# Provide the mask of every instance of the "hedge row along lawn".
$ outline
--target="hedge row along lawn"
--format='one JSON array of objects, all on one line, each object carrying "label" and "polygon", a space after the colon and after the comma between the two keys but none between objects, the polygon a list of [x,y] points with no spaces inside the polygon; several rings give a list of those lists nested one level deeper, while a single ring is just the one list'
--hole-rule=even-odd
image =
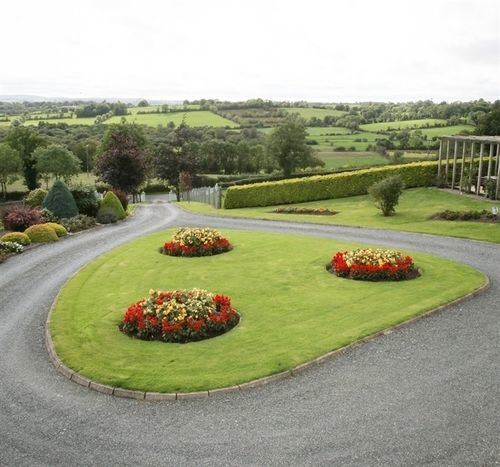
[{"label": "hedge row along lawn", "polygon": [[273,213],[277,206],[259,207],[226,210],[222,209],[215,209],[205,204],[190,202],[180,202],[180,206],[189,211],[206,215],[293,221],[298,222],[356,226],[425,233],[457,237],[500,243],[500,224],[487,223],[476,221],[445,221],[428,219],[435,213],[447,209],[455,211],[491,209],[495,205],[500,207],[500,203],[474,199],[470,197],[457,195],[433,188],[418,188],[403,191],[396,209],[395,215],[388,217],[383,217],[368,195],[325,200],[306,203],[281,205],[288,208],[294,207],[301,208],[328,208],[339,212],[334,216],[319,216],[292,214],[283,214]]},{"label": "hedge row along lawn", "polygon": [[[158,245],[173,235],[171,230],[147,236],[116,249],[92,262],[69,281],[60,294],[51,316],[50,329],[57,353],[67,366],[91,379],[113,386],[145,391],[180,392],[212,389],[238,384],[288,369],[462,296],[484,285],[485,277],[476,270],[454,262],[421,254],[411,254],[424,274],[413,281],[370,283],[339,278],[327,272],[325,266],[335,251],[354,248],[358,245],[325,239],[288,235],[225,230],[221,232],[235,246],[231,252],[211,257],[191,258],[165,256],[158,253]],[[119,332],[117,327],[127,306],[147,295],[150,289],[188,289],[195,287],[229,295],[233,306],[241,315],[240,324],[224,335],[195,343],[177,344],[133,339]]]}]

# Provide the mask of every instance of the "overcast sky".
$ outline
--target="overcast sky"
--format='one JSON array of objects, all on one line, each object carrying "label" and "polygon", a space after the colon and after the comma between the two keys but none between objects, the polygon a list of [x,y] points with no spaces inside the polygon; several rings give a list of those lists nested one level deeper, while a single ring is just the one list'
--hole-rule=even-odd
[{"label": "overcast sky", "polygon": [[277,100],[302,100],[327,102],[441,100],[500,99],[500,0],[343,0],[251,0],[190,0],[178,1],[156,0],[22,0],[2,2],[1,40],[0,94],[30,94],[53,97],[115,97],[177,100],[203,98],[238,100],[258,97]]}]

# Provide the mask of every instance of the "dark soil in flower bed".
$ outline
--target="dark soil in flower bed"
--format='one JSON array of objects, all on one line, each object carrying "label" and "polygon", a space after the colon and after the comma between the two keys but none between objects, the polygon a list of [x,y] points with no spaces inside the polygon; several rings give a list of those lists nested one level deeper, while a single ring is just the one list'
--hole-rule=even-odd
[{"label": "dark soil in flower bed", "polygon": [[282,208],[278,208],[272,211],[273,213],[288,214],[295,214],[318,215],[334,215],[338,213],[338,211],[332,210],[328,208],[305,208],[307,207],[300,208],[292,207],[288,208],[284,207]]}]

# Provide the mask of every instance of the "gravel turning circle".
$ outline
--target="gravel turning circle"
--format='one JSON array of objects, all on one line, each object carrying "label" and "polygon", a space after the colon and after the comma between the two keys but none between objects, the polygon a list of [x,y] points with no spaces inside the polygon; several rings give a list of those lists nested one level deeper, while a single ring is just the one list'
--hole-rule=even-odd
[{"label": "gravel turning circle", "polygon": [[[271,465],[491,465],[500,462],[498,401],[500,397],[500,321],[499,316],[500,246],[492,244],[433,236],[352,228],[263,221],[210,218],[187,214],[168,204],[142,205],[132,219],[118,225],[79,234],[49,246],[34,248],[0,266],[0,465]],[[137,237],[170,226],[204,226],[276,231],[350,240],[419,251],[448,257],[476,267],[489,276],[491,287],[474,298],[351,349],[299,375],[259,388],[205,399],[152,403],[110,397],[81,387],[67,380],[50,364],[44,345],[44,326],[50,306],[64,282],[82,266],[105,251]]]}]

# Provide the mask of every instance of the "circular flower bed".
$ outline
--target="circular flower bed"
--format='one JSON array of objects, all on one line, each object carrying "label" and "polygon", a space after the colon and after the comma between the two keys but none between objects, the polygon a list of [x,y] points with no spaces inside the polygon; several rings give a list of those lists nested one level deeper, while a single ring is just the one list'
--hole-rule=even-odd
[{"label": "circular flower bed", "polygon": [[356,280],[379,281],[397,281],[415,278],[420,275],[418,270],[410,256],[404,256],[399,252],[393,250],[375,249],[365,248],[363,249],[356,249],[351,251],[337,252],[327,266],[328,270],[340,277],[348,278]]},{"label": "circular flower bed", "polygon": [[208,228],[180,228],[173,236],[171,242],[166,242],[160,249],[161,253],[172,256],[184,256],[188,257],[199,256],[208,256],[218,254],[229,251],[232,247],[227,239],[225,238],[216,230]]},{"label": "circular flower bed", "polygon": [[125,334],[146,340],[162,340],[166,342],[178,342],[182,343],[210,338],[224,333],[231,329],[238,324],[240,316],[231,306],[230,298],[220,294],[214,294],[201,289],[162,291],[156,291],[151,289],[148,297],[130,306],[126,311],[119,328]]}]

